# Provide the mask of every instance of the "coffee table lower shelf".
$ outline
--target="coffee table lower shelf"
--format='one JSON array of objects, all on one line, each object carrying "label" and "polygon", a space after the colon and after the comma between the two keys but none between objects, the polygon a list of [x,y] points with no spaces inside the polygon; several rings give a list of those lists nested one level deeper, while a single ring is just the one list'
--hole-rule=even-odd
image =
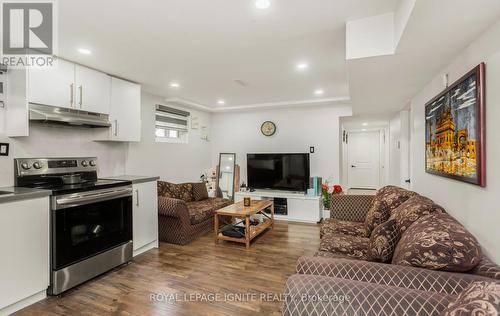
[{"label": "coffee table lower shelf", "polygon": [[[250,229],[250,236],[249,241],[253,240],[255,237],[259,235],[268,228],[272,226],[272,221],[270,220],[265,220],[265,221],[257,225],[251,226]],[[221,233],[219,233],[217,237],[218,240],[222,240],[235,242],[244,243],[244,244],[247,242],[246,237],[240,237],[240,238],[225,236]]]}]

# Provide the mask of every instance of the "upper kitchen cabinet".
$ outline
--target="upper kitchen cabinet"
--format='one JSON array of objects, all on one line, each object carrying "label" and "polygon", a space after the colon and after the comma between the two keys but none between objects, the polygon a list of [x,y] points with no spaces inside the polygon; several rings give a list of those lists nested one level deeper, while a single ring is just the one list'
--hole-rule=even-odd
[{"label": "upper kitchen cabinet", "polygon": [[110,118],[111,127],[108,134],[101,140],[114,141],[125,141],[138,142],[141,138],[141,85],[117,78],[111,76],[111,87]]},{"label": "upper kitchen cabinet", "polygon": [[110,107],[111,77],[101,72],[88,68],[77,65],[75,67],[75,104],[76,108],[86,111],[105,114],[109,114]]},{"label": "upper kitchen cabinet", "polygon": [[63,60],[59,59],[57,67],[50,69],[29,69],[28,74],[28,102],[32,103],[79,110],[97,113],[109,114],[110,94],[110,76],[104,73]]},{"label": "upper kitchen cabinet", "polygon": [[43,68],[39,69],[33,68],[29,69],[28,74],[28,81],[27,90],[29,103],[33,103],[53,106],[67,108],[73,108],[75,104],[75,86],[74,82],[75,78],[75,66],[73,63],[59,59],[58,62],[58,66],[53,68]]}]

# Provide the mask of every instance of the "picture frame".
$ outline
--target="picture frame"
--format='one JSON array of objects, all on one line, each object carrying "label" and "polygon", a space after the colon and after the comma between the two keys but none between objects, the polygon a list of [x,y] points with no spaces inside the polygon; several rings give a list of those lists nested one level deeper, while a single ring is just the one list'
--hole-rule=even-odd
[{"label": "picture frame", "polygon": [[428,173],[469,183],[483,187],[486,187],[485,126],[485,64],[481,63],[428,102],[425,106],[425,171]]}]

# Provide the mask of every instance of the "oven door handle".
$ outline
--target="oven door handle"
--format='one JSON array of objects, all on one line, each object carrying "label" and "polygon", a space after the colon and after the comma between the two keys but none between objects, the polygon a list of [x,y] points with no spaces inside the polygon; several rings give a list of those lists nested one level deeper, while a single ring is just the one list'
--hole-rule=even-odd
[{"label": "oven door handle", "polygon": [[94,194],[88,195],[84,195],[71,197],[56,199],[56,209],[72,207],[93,203],[99,202],[121,197],[132,196],[132,191],[131,187],[126,189],[123,189]]}]

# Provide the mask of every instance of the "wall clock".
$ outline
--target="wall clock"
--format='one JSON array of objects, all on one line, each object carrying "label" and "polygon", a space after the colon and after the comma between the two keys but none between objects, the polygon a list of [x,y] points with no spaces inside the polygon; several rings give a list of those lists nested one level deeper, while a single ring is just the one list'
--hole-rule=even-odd
[{"label": "wall clock", "polygon": [[261,126],[261,130],[262,134],[268,137],[274,135],[276,131],[276,124],[273,122],[269,121],[265,121]]}]

